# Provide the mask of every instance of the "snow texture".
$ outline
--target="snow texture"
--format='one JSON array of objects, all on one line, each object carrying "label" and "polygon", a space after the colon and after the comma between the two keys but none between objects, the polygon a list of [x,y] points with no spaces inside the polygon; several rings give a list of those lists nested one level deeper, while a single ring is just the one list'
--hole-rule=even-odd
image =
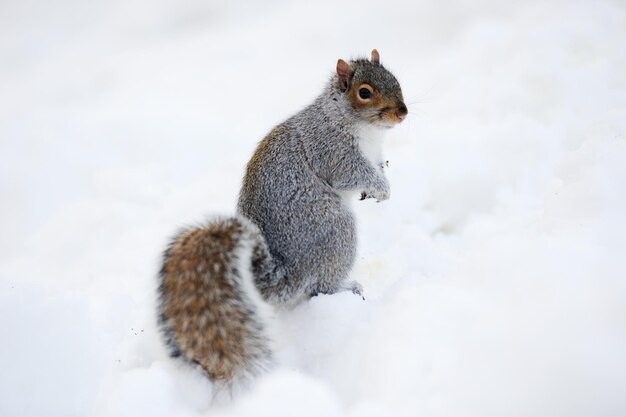
[{"label": "snow texture", "polygon": [[[626,416],[626,4],[622,1],[404,1],[315,2],[147,1],[6,0],[0,6],[0,386],[0,416],[256,416]],[[233,404],[211,407],[211,385],[199,372],[168,359],[155,327],[155,289],[161,251],[178,228],[214,214],[233,214],[243,169],[257,143],[270,128],[307,104],[319,93],[338,60],[367,54],[375,47],[402,84],[410,113],[405,123],[391,131],[383,144],[393,196],[388,202],[354,201],[360,235],[359,259],[351,277],[364,284],[367,301],[348,293],[317,297],[291,310],[277,313],[277,367]]]}]

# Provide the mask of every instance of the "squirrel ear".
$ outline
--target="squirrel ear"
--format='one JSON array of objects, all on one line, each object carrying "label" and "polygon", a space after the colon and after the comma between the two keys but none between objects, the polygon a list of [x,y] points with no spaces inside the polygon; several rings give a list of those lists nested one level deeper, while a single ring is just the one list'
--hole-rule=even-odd
[{"label": "squirrel ear", "polygon": [[337,62],[336,70],[339,77],[341,91],[347,91],[349,83],[353,74],[353,69],[344,60],[340,59]]},{"label": "squirrel ear", "polygon": [[376,48],[371,51],[371,61],[377,64],[381,63],[380,62],[380,55]]}]

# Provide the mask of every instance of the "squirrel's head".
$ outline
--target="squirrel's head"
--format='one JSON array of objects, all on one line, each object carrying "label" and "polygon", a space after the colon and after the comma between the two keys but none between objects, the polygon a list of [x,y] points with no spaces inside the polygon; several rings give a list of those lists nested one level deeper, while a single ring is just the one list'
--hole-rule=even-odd
[{"label": "squirrel's head", "polygon": [[363,59],[353,60],[349,62],[339,59],[337,63],[337,87],[346,97],[350,105],[363,120],[377,126],[390,128],[403,121],[408,111],[403,99],[401,88],[394,75],[381,65],[379,52],[375,48],[371,54],[371,60]]}]

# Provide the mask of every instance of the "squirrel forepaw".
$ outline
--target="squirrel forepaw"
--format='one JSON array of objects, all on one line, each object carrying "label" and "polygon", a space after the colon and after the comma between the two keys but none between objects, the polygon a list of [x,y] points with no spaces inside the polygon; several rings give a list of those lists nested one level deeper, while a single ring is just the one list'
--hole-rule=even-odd
[{"label": "squirrel forepaw", "polygon": [[379,202],[387,200],[390,198],[390,194],[388,188],[387,190],[381,191],[362,191],[361,194],[360,199],[361,201],[366,199],[375,198],[377,203],[378,202]]},{"label": "squirrel forepaw", "polygon": [[367,199],[374,198],[374,196],[362,190],[360,198],[361,201]]},{"label": "squirrel forepaw", "polygon": [[390,194],[388,190],[386,191],[385,191],[377,193],[376,198],[377,202],[379,202],[387,200],[390,198]]},{"label": "squirrel forepaw", "polygon": [[359,282],[355,281],[351,281],[346,284],[346,289],[351,291],[354,294],[361,296],[364,301],[366,299],[365,298],[363,294],[363,287]]},{"label": "squirrel forepaw", "polygon": [[379,202],[384,201],[389,199],[390,197],[390,188],[388,180],[384,177],[381,178],[382,181],[377,188],[376,186],[377,190],[373,193],[378,203]]}]

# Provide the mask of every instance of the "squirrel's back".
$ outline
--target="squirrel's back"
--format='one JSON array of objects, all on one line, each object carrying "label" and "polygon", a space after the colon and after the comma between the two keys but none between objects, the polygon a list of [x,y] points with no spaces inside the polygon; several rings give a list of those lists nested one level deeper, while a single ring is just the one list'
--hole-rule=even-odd
[{"label": "squirrel's back", "polygon": [[184,230],[174,238],[165,252],[160,277],[161,281],[159,286],[160,306],[159,322],[172,356],[178,356],[199,365],[211,379],[226,386],[255,374],[268,366],[272,360],[266,328],[267,324],[264,316],[269,307],[262,299],[253,282],[251,259],[259,259],[259,253],[265,250],[263,239],[257,227],[245,219],[233,217],[213,221],[204,226]]}]

